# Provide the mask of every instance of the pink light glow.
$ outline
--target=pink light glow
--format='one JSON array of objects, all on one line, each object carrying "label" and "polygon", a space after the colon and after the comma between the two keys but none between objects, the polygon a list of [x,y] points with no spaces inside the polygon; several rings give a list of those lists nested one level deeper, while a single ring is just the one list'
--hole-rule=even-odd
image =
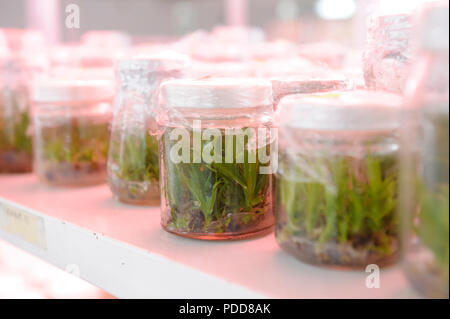
[{"label": "pink light glow", "polygon": [[247,0],[225,0],[225,8],[226,20],[226,24],[232,26],[243,26],[247,25]]},{"label": "pink light glow", "polygon": [[27,16],[27,26],[28,28],[40,30],[45,36],[48,43],[57,43],[60,37],[60,32],[59,17],[60,7],[59,9],[60,1],[58,0],[27,0],[26,4]]}]

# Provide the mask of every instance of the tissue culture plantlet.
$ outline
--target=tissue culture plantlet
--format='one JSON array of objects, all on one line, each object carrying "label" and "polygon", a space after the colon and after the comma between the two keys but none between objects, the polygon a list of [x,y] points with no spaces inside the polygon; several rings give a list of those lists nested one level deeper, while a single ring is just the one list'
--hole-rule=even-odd
[{"label": "tissue culture plantlet", "polygon": [[75,185],[94,184],[103,182],[105,178],[106,160],[109,137],[109,123],[106,121],[100,121],[81,119],[72,119],[67,122],[55,125],[42,127],[39,148],[41,160],[40,166],[38,170],[41,176],[51,184],[71,184]]},{"label": "tissue culture plantlet", "polygon": [[396,154],[369,154],[361,158],[344,155],[331,155],[327,157],[318,157],[306,154],[296,154],[292,156],[285,154],[280,155],[280,166],[281,176],[277,176],[277,200],[278,212],[277,239],[281,247],[301,259],[314,264],[327,264],[339,266],[364,267],[368,264],[374,263],[380,266],[394,261],[397,257],[399,247],[396,212],[398,173]]},{"label": "tissue culture plantlet", "polygon": [[[163,225],[170,231],[193,237],[197,235],[213,234],[209,236],[202,236],[209,239],[220,238],[238,238],[265,230],[270,230],[274,221],[272,210],[272,198],[271,191],[272,175],[261,174],[257,150],[245,147],[243,163],[237,163],[237,151],[233,153],[232,163],[225,163],[226,146],[224,130],[222,130],[222,161],[209,164],[203,161],[199,163],[192,163],[195,150],[191,147],[190,151],[191,163],[173,163],[168,155],[171,148],[176,142],[169,139],[172,128],[167,128],[162,137],[161,149],[163,154],[164,183],[163,190],[166,202],[163,214]],[[227,146],[236,150],[237,136],[233,135],[233,142]],[[262,147],[261,151],[266,151],[271,147],[267,145]],[[254,155],[257,162],[252,163],[249,158]],[[207,142],[202,141],[201,153]],[[244,145],[249,145],[247,136]]]},{"label": "tissue culture plantlet", "polygon": [[147,132],[144,137],[139,134],[126,134],[121,138],[122,134],[117,133],[112,135],[110,147],[110,161],[108,164],[108,180],[114,194],[123,201],[130,202],[151,203],[155,199],[155,194],[159,194],[159,145],[158,137]]},{"label": "tissue culture plantlet", "polygon": [[[31,137],[28,133],[30,122],[30,118],[27,110],[19,112],[20,108],[15,104],[19,103],[16,101],[13,93],[12,99],[6,100],[6,96],[5,92],[0,91],[0,172],[12,173],[29,172],[32,168],[32,141]],[[6,115],[6,111],[7,103],[13,103],[13,106],[9,105],[8,109],[13,110],[12,114]]]}]

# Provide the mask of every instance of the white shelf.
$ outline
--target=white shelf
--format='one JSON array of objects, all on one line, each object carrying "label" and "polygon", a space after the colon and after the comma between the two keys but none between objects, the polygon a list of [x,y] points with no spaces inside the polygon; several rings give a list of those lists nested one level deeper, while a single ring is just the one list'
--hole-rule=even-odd
[{"label": "white shelf", "polygon": [[362,271],[342,271],[310,266],[302,263],[279,249],[272,235],[257,239],[231,242],[206,242],[177,237],[162,230],[160,226],[159,209],[124,205],[113,201],[107,185],[78,189],[57,189],[40,184],[33,175],[0,176],[0,237],[58,267],[78,275],[83,279],[118,297],[125,298],[417,298],[398,265],[381,271],[380,288],[366,288],[365,282],[368,274]]}]

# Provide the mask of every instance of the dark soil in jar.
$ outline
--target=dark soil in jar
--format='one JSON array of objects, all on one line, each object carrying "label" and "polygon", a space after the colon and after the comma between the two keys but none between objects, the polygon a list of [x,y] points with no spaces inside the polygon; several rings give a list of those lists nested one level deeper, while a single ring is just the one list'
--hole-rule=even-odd
[{"label": "dark soil in jar", "polygon": [[[162,224],[165,229],[171,232],[188,237],[203,239],[237,239],[264,234],[272,230],[274,219],[272,204],[272,174],[260,174],[260,165],[258,159],[253,163],[248,161],[250,151],[246,149],[243,163],[237,163],[236,158],[230,163],[219,162],[205,163],[173,163],[169,157],[169,152],[174,143],[168,139],[167,130],[162,138],[161,149],[164,153],[163,162],[163,193],[166,203],[163,208]],[[221,155],[225,156],[224,149]]]},{"label": "dark soil in jar", "polygon": [[223,217],[210,222],[206,221],[201,210],[194,212],[186,213],[172,208],[172,216],[166,225],[163,225],[168,231],[192,238],[200,238],[208,237],[208,239],[239,239],[263,235],[271,232],[273,227],[274,220],[269,209],[260,213],[249,212],[245,213],[229,213]]},{"label": "dark soil in jar", "polygon": [[[284,250],[302,261],[310,264],[334,267],[361,269],[365,269],[368,264],[375,264],[381,267],[388,266],[397,262],[400,257],[400,244],[398,238],[393,237],[391,241],[390,254],[388,254],[374,250],[367,249],[368,243],[362,243],[354,242],[346,244],[341,244],[337,242],[328,242],[322,244],[304,237],[292,235],[288,235],[282,234],[286,231],[283,226],[277,224],[276,231],[276,236],[279,246]],[[376,243],[371,244],[375,247]]]},{"label": "dark soil in jar", "polygon": [[355,268],[363,268],[372,263],[383,267],[398,260],[400,248],[399,229],[397,212],[398,179],[397,154],[372,154],[359,158],[341,155],[326,157],[318,157],[302,154],[289,157],[281,155],[280,168],[277,178],[277,241],[281,247],[298,258],[308,263]]},{"label": "dark soil in jar", "polygon": [[46,167],[40,175],[48,184],[63,186],[63,185],[72,186],[86,186],[100,184],[104,183],[106,178],[106,163],[100,164],[81,163],[77,164],[65,163],[52,163]]},{"label": "dark soil in jar", "polygon": [[12,150],[8,151],[0,150],[0,173],[10,173],[14,174],[19,173],[28,173],[32,171],[32,160],[31,155],[24,152],[16,151]]}]

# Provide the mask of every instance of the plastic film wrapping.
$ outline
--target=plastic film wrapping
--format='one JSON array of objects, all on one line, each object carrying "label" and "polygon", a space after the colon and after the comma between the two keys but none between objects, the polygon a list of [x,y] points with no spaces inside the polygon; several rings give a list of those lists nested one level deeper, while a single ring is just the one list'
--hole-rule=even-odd
[{"label": "plastic film wrapping", "polygon": [[411,107],[415,107],[423,101],[427,101],[427,108],[431,109],[439,105],[435,111],[440,112],[448,112],[449,88],[448,82],[449,76],[449,70],[447,66],[449,59],[449,10],[447,1],[437,1],[424,4],[416,13],[414,17],[414,36],[413,41],[415,60],[416,60],[411,69],[411,76],[406,87],[405,93],[409,100],[407,104]]},{"label": "plastic film wrapping", "polygon": [[[131,98],[133,105],[140,105],[143,110],[136,110],[136,115],[140,116],[143,112],[147,112],[151,117],[156,119],[157,114],[160,112],[159,95],[159,89],[161,84],[165,81],[183,77],[184,68],[187,66],[187,60],[184,56],[167,53],[163,59],[162,54],[157,56],[147,58],[145,57],[137,57],[132,59],[119,61],[116,72],[119,92],[116,104],[116,112],[127,102],[122,99]],[[121,93],[126,92],[126,95]]]},{"label": "plastic film wrapping", "polygon": [[353,88],[353,82],[340,75],[334,75],[324,71],[323,74],[317,73],[313,73],[309,75],[276,78],[272,80],[275,108],[282,98],[288,95],[299,94],[305,94],[326,92],[333,91],[349,90]]},{"label": "plastic film wrapping", "polygon": [[290,96],[282,99],[279,108],[279,167],[277,173],[277,238],[280,246],[308,263],[363,268],[372,262],[381,266],[396,261],[399,251],[398,233],[395,206],[397,195],[397,133],[401,100],[398,96],[386,93],[359,91]]},{"label": "plastic film wrapping", "polygon": [[271,81],[246,78],[213,78],[201,80],[179,80],[167,81],[162,84],[161,91],[161,104],[163,108],[158,121],[164,125],[172,121],[178,125],[182,124],[188,127],[192,126],[192,119],[220,119],[224,120],[236,118],[257,119],[272,119],[273,113],[272,109],[273,103]]},{"label": "plastic film wrapping", "polygon": [[404,14],[392,15],[372,16],[368,21],[368,31],[365,50],[363,56],[363,66],[366,85],[369,89],[380,90],[384,90],[399,93],[403,92],[404,86],[407,80],[412,54],[410,45],[411,31],[411,19],[410,15]]}]

